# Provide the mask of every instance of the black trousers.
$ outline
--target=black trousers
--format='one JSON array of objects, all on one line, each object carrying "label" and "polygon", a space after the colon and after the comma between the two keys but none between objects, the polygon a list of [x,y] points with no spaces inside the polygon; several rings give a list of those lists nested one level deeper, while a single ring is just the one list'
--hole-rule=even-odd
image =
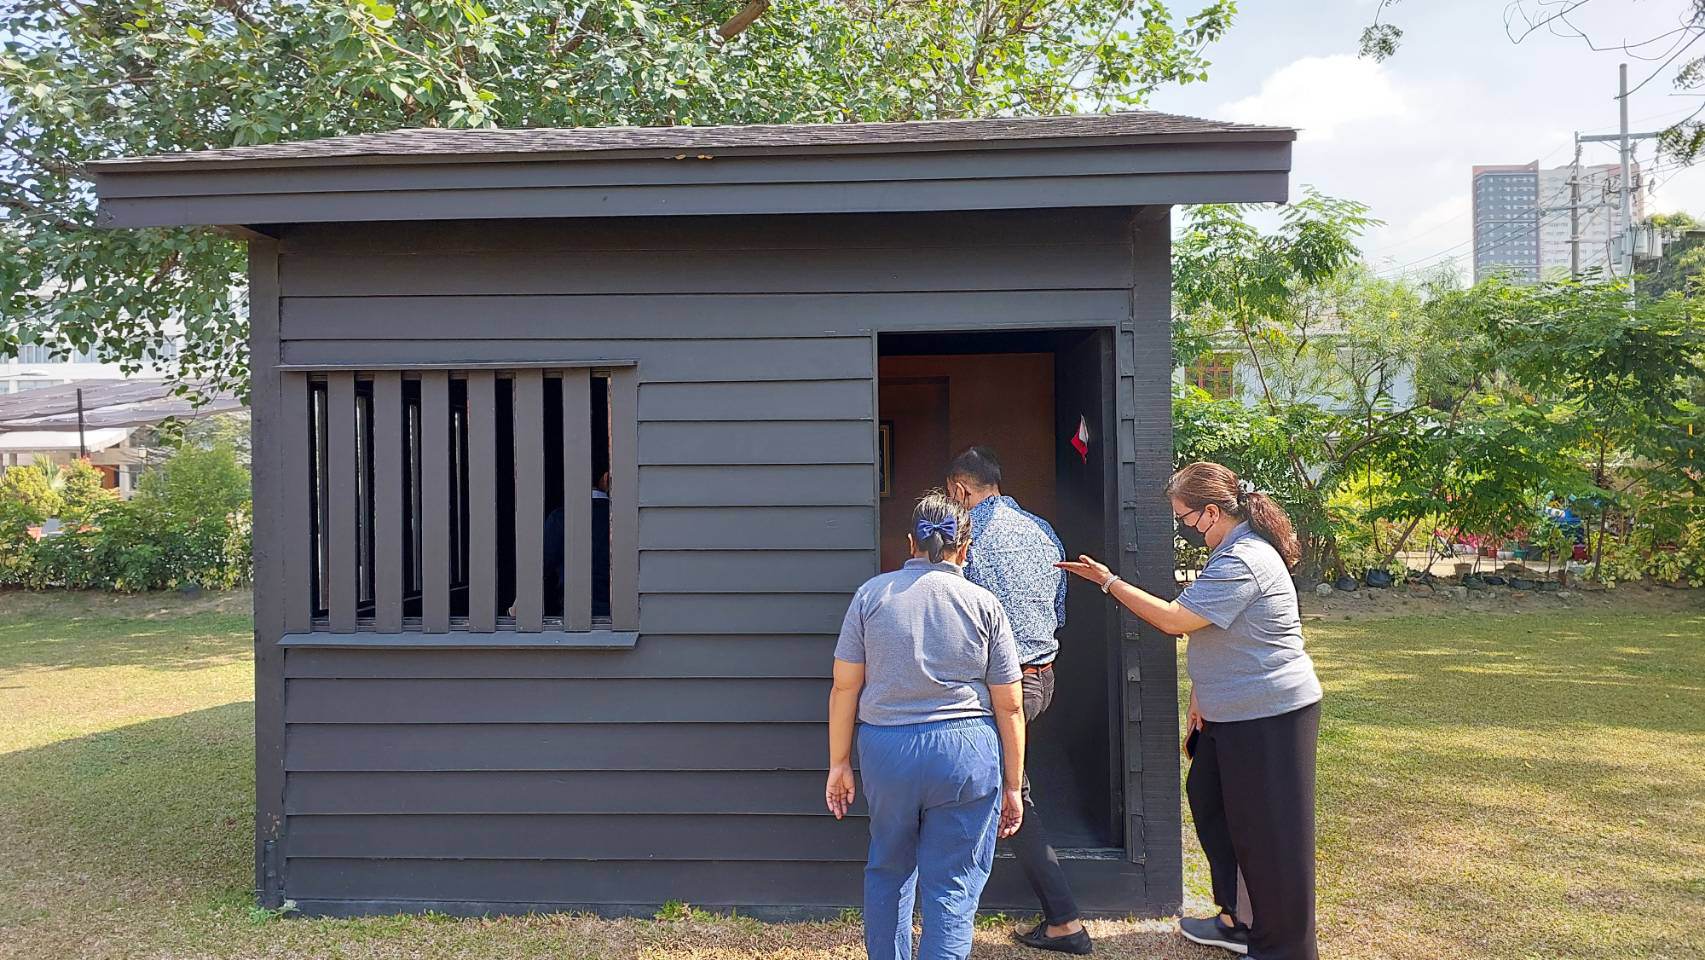
[{"label": "black trousers", "polygon": [[[1024,815],[1020,830],[1008,841],[1027,880],[1041,903],[1044,916],[1049,924],[1058,925],[1079,919],[1079,910],[1061,866],[1032,800],[1030,782],[1027,773],[1023,785]],[[1050,705],[1054,694],[1055,678],[1052,669],[1034,673],[1025,673],[1022,678],[1023,706],[1027,725],[1035,721]]]},{"label": "black trousers", "polygon": [[1320,708],[1318,703],[1288,713],[1249,721],[1204,724],[1185,786],[1200,843],[1209,863],[1214,897],[1222,911],[1237,914],[1237,876],[1240,866],[1253,915],[1249,956],[1255,960],[1318,960],[1315,920],[1315,769]]}]

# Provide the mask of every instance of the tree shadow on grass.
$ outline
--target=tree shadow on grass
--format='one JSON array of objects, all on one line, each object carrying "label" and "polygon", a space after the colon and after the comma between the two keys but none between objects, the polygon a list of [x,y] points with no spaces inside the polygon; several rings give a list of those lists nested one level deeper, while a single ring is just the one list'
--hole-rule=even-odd
[{"label": "tree shadow on grass", "polygon": [[98,911],[108,904],[75,901],[170,894],[202,899],[244,891],[250,886],[252,846],[253,703],[246,700],[0,755],[0,863],[0,901],[51,898],[54,912]]}]

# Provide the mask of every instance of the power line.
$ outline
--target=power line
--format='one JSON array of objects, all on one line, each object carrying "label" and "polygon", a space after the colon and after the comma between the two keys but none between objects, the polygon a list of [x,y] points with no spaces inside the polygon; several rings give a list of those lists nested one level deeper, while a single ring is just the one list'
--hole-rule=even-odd
[{"label": "power line", "polygon": [[[1448,260],[1459,259],[1467,254],[1476,256],[1495,247],[1526,239],[1567,213],[1567,208],[1561,208],[1535,218],[1526,230],[1482,238],[1478,243],[1472,238],[1435,253],[1404,264],[1375,271],[1375,275],[1386,278],[1417,273],[1429,268],[1441,265]],[[1453,254],[1456,249],[1474,244],[1473,251]],[[1407,269],[1418,264],[1424,265],[1416,269]],[[1519,221],[1495,221],[1500,223],[1523,222]]]},{"label": "power line", "polygon": [[[1435,252],[1394,267],[1385,268],[1381,271],[1376,271],[1376,275],[1383,275],[1389,272],[1401,272],[1412,266],[1443,257],[1462,247],[1477,243],[1476,238],[1472,236],[1468,239]],[[1536,220],[1534,230],[1538,229],[1552,203],[1561,197],[1568,189],[1567,183],[1563,186],[1556,189],[1542,202],[1536,196],[1536,208],[1542,219]],[[1505,236],[1496,239],[1497,244],[1525,238],[1526,234],[1514,236]],[[1476,256],[1487,248],[1484,238],[1474,251]],[[1470,215],[1474,212],[1470,209]]]}]

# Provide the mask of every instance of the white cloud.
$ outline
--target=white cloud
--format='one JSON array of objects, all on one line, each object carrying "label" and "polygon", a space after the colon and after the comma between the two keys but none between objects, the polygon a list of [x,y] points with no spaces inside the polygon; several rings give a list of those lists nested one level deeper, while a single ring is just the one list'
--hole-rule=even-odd
[{"label": "white cloud", "polygon": [[1407,107],[1383,65],[1352,55],[1302,57],[1269,75],[1256,94],[1224,104],[1215,113],[1225,120],[1291,125],[1300,128],[1304,139],[1312,141],[1331,140],[1342,128],[1369,121],[1401,116]]}]

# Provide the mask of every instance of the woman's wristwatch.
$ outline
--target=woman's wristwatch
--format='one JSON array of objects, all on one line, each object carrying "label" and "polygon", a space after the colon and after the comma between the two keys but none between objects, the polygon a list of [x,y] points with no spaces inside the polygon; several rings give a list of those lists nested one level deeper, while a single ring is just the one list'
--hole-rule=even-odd
[{"label": "woman's wristwatch", "polygon": [[1100,588],[1104,594],[1110,594],[1111,589],[1114,584],[1121,581],[1122,577],[1118,574],[1114,573],[1101,583]]}]

